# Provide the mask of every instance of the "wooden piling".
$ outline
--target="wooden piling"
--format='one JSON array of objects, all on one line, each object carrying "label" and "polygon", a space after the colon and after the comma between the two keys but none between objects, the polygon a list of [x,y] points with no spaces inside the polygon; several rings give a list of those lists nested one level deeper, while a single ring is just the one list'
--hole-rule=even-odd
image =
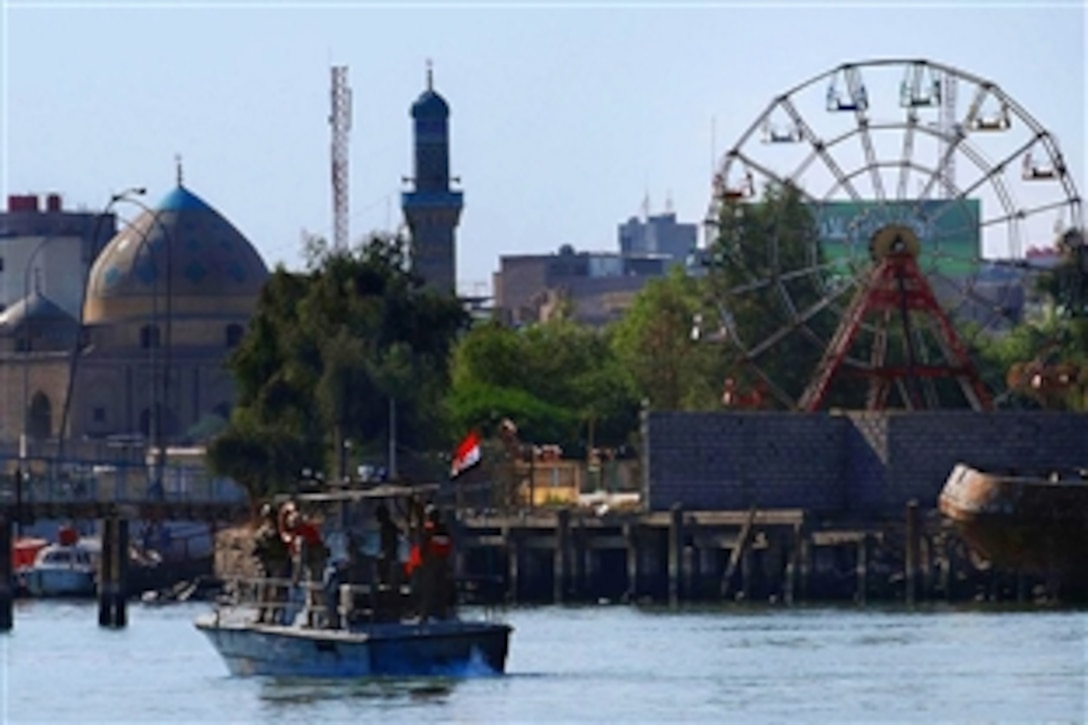
[{"label": "wooden piling", "polygon": [[916,500],[912,500],[907,504],[905,518],[905,596],[907,604],[914,604],[917,599],[917,580],[920,540],[918,504]]},{"label": "wooden piling", "polygon": [[628,523],[623,526],[624,535],[627,545],[627,559],[626,564],[628,585],[627,594],[627,599],[634,602],[639,594],[639,584],[640,570],[639,562],[640,558],[637,524]]},{"label": "wooden piling", "polygon": [[582,553],[584,558],[583,571],[583,581],[581,591],[584,595],[592,594],[595,590],[595,585],[599,572],[599,562],[598,553],[590,544],[588,537],[588,533],[583,530],[583,539]]},{"label": "wooden piling", "polygon": [[956,593],[956,575],[954,549],[949,535],[946,533],[942,538],[942,550],[941,585],[946,601],[950,602],[954,601]]},{"label": "wooden piling", "polygon": [[857,604],[862,605],[867,604],[868,581],[869,537],[868,533],[862,533],[857,543],[856,562],[856,590],[855,599]]},{"label": "wooden piling", "polygon": [[698,549],[697,582],[697,588],[700,597],[708,598],[713,596],[718,590],[719,582],[716,574],[721,570],[722,550],[715,546],[706,546]]},{"label": "wooden piling", "polygon": [[14,588],[12,567],[13,555],[12,525],[10,517],[0,512],[0,632],[10,631],[13,627]]},{"label": "wooden piling", "polygon": [[686,600],[691,600],[697,598],[699,591],[698,587],[699,575],[699,551],[692,546],[688,546],[683,549],[681,561],[683,575],[681,581],[683,595]]},{"label": "wooden piling", "polygon": [[576,599],[585,599],[587,589],[585,573],[586,569],[586,533],[580,516],[570,534],[571,557],[570,566],[571,571],[569,587],[571,596]]},{"label": "wooden piling", "polygon": [[557,512],[556,523],[556,532],[554,558],[553,599],[554,603],[563,603],[566,597],[568,569],[567,565],[570,536],[570,509],[562,509]]},{"label": "wooden piling", "polygon": [[127,518],[121,517],[117,519],[117,542],[115,547],[116,565],[116,583],[114,589],[114,628],[124,628],[127,624],[127,616],[128,584],[130,564],[129,550],[130,546],[130,523]]},{"label": "wooden piling", "polygon": [[114,566],[114,559],[112,552],[116,536],[115,529],[116,520],[112,517],[106,517],[101,522],[101,551],[99,559],[99,568],[97,580],[99,609],[98,614],[99,627],[112,627],[113,613],[112,609],[113,601],[113,588],[115,579]]},{"label": "wooden piling", "polygon": [[676,606],[682,597],[681,584],[683,574],[682,569],[682,558],[684,538],[683,525],[683,511],[681,505],[673,505],[670,514],[670,523],[668,539],[668,594],[670,606]]},{"label": "wooden piling", "polygon": [[785,566],[783,558],[782,529],[776,527],[765,532],[766,547],[763,553],[760,573],[764,588],[764,593],[772,604],[780,601],[783,595],[782,586],[782,576]]},{"label": "wooden piling", "polygon": [[511,604],[518,602],[519,592],[519,560],[520,550],[518,539],[515,533],[509,529],[504,529],[503,536],[507,553],[508,591],[507,596],[508,600]]},{"label": "wooden piling", "polygon": [[741,577],[740,596],[742,601],[749,602],[752,600],[753,588],[753,572],[755,571],[754,560],[755,553],[751,545],[746,545],[741,557],[741,562],[740,567]]},{"label": "wooden piling", "polygon": [[108,628],[124,628],[127,624],[127,574],[129,567],[129,523],[127,519],[114,515],[106,517],[102,523],[102,550],[100,558],[98,582],[99,616],[99,625]]},{"label": "wooden piling", "polygon": [[797,525],[795,530],[797,553],[800,599],[803,603],[809,600],[811,574],[813,567],[813,545],[808,527],[802,523]]},{"label": "wooden piling", "polygon": [[791,607],[795,602],[797,582],[801,558],[801,537],[800,533],[801,525],[798,524],[794,526],[792,539],[784,571],[782,588],[784,602]]}]

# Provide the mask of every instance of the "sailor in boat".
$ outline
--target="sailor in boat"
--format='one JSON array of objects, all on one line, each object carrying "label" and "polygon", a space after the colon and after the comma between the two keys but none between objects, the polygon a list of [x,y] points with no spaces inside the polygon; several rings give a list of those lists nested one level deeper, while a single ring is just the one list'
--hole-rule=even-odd
[{"label": "sailor in boat", "polygon": [[290,577],[291,555],[287,543],[281,533],[278,518],[272,506],[266,502],[261,509],[261,522],[255,535],[254,548],[264,581],[260,583],[258,622],[278,622],[281,618],[281,604],[285,598],[284,581]]},{"label": "sailor in boat", "polygon": [[451,614],[451,586],[450,565],[453,546],[452,538],[442,519],[441,511],[433,505],[428,505],[425,510],[420,546],[421,560],[419,581],[420,589],[420,622],[432,617],[446,620]]},{"label": "sailor in boat", "polygon": [[351,551],[352,547],[348,536],[343,530],[331,530],[325,536],[325,544],[327,555],[322,581],[322,588],[325,600],[325,625],[338,630],[341,625],[340,608],[340,587],[347,579],[352,563]]},{"label": "sailor in boat", "polygon": [[379,583],[386,586],[394,586],[399,583],[398,569],[399,545],[401,533],[400,529],[393,520],[389,508],[384,503],[380,503],[376,506],[374,515],[379,527],[379,549],[377,563],[377,574]]},{"label": "sailor in boat", "polygon": [[286,535],[292,555],[294,573],[293,580],[296,584],[301,584],[304,593],[305,609],[309,615],[307,625],[314,626],[313,613],[321,608],[319,584],[323,579],[329,551],[322,538],[318,524],[315,520],[303,516],[296,508],[292,507],[285,516]]},{"label": "sailor in boat", "polygon": [[379,547],[375,564],[375,571],[378,587],[378,595],[375,602],[380,619],[399,619],[402,613],[400,597],[401,573],[399,555],[401,531],[394,520],[388,506],[383,502],[379,502],[374,511],[374,516],[379,528]]}]

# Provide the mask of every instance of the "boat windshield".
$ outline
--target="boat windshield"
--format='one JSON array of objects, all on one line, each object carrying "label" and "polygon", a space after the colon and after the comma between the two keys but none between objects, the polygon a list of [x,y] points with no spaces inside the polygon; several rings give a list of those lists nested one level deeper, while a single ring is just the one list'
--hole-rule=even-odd
[{"label": "boat windshield", "polygon": [[88,566],[92,563],[88,552],[83,550],[63,548],[44,551],[41,556],[40,563],[52,565],[70,565],[74,564]]},{"label": "boat windshield", "polygon": [[48,551],[43,555],[42,563],[49,564],[70,564],[73,560],[72,554],[69,550],[60,549],[58,550]]}]

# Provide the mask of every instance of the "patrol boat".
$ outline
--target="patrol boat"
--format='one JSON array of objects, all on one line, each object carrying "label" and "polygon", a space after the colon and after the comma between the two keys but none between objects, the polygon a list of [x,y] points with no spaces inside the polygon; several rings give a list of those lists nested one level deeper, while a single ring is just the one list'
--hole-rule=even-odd
[{"label": "patrol boat", "polygon": [[452,612],[441,618],[420,617],[409,605],[416,593],[407,585],[380,583],[375,558],[364,553],[358,543],[368,540],[366,511],[372,511],[376,501],[417,501],[423,487],[383,485],[370,489],[296,495],[291,501],[302,510],[320,508],[325,541],[340,537],[349,543],[350,563],[334,593],[320,582],[271,579],[236,581],[210,612],[198,618],[194,625],[208,637],[234,676],[357,678],[380,676],[472,676],[504,673],[512,626],[493,618],[465,619]]}]

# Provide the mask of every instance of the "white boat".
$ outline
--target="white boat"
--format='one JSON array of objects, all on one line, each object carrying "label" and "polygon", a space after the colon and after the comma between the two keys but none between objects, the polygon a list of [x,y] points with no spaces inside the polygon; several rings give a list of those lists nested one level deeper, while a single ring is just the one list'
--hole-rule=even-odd
[{"label": "white boat", "polygon": [[49,544],[39,550],[32,565],[24,571],[26,589],[32,597],[77,597],[94,596],[96,589],[98,562],[101,551],[100,543],[95,539],[81,538],[71,542]]},{"label": "white boat", "polygon": [[[231,596],[217,603],[213,612],[198,618],[194,625],[208,637],[234,676],[260,675],[278,677],[463,676],[504,673],[511,628],[508,624],[485,618],[470,620],[448,611],[444,617],[421,619],[399,604],[409,588],[347,581],[336,588],[336,616],[328,617],[326,593],[318,581],[306,586],[286,580],[252,580],[233,583]],[[383,486],[375,490],[296,496],[303,505],[317,501],[365,504],[365,499],[405,495],[406,487]],[[270,608],[268,593],[271,587],[281,587],[291,592]],[[339,515],[326,521],[344,519]]]}]

